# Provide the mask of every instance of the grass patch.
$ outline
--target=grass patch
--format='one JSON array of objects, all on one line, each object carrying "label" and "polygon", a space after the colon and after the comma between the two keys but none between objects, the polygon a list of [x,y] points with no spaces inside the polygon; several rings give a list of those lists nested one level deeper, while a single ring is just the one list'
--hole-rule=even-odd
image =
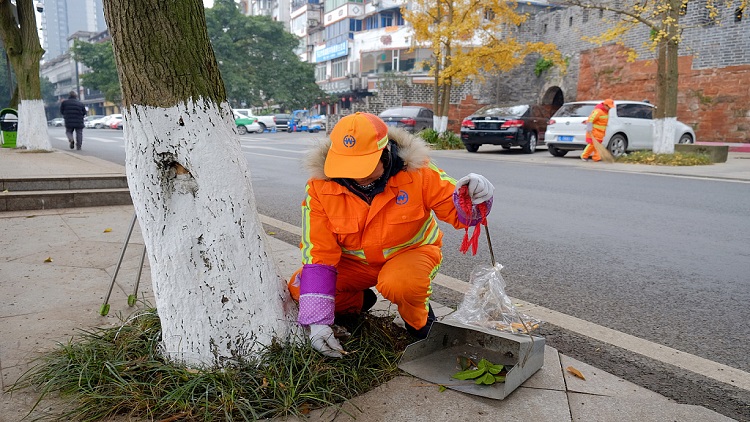
[{"label": "grass patch", "polygon": [[221,369],[198,370],[174,365],[161,358],[158,347],[161,336],[160,322],[155,309],[149,308],[132,317],[118,328],[105,328],[86,331],[66,344],[61,344],[35,361],[36,365],[20,377],[9,391],[34,388],[41,393],[35,408],[46,397],[58,396],[69,401],[71,405],[59,414],[42,416],[35,420],[61,420],[94,421],[119,415],[156,420],[187,420],[216,421],[255,420],[289,415],[301,416],[313,409],[338,404],[363,393],[391,379],[398,374],[397,363],[410,338],[403,329],[392,324],[393,317],[376,317],[368,314],[352,319],[346,326],[352,336],[341,340],[345,350],[352,352],[340,359],[325,358],[307,345],[273,344],[265,348],[255,357],[236,361],[235,365]]},{"label": "grass patch", "polygon": [[656,154],[651,151],[636,151],[617,158],[615,162],[622,163],[654,165],[677,166],[685,166],[708,165],[712,164],[709,156],[705,154],[682,153],[676,152],[672,154]]},{"label": "grass patch", "polygon": [[435,149],[438,150],[450,150],[463,149],[464,146],[459,135],[449,131],[443,132],[442,134],[433,129],[424,129],[417,134]]}]

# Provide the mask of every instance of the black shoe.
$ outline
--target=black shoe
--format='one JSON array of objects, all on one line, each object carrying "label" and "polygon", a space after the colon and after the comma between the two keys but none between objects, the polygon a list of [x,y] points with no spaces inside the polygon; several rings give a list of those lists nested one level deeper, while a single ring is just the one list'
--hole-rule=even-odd
[{"label": "black shoe", "polygon": [[428,305],[428,317],[425,326],[419,329],[418,330],[405,323],[406,331],[413,336],[419,339],[425,339],[428,334],[430,329],[436,318],[431,306],[432,305]]},{"label": "black shoe", "polygon": [[373,307],[377,301],[377,296],[375,292],[370,289],[365,289],[363,292],[364,296],[361,311],[358,313],[354,313],[335,315],[334,324],[341,327],[344,327],[352,332],[356,330],[359,323],[360,323],[364,313],[365,313]]},{"label": "black shoe", "polygon": [[370,289],[366,289],[363,293],[364,293],[364,297],[363,301],[362,310],[361,312],[367,312],[376,304],[377,300],[377,294]]},{"label": "black shoe", "polygon": [[75,146],[74,141],[69,141],[69,145],[70,149],[74,149]]}]

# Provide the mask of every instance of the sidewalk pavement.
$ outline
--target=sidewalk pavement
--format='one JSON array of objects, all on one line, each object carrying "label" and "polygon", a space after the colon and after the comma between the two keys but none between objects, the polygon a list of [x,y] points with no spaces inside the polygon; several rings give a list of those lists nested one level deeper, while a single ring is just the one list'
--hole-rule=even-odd
[{"label": "sidewalk pavement", "polygon": [[[136,310],[127,306],[127,296],[133,293],[143,241],[137,224],[131,237],[110,299],[111,309],[107,316],[99,316],[133,215],[132,205],[32,211],[0,212],[0,339],[0,380],[4,391],[28,368],[30,359],[59,342],[65,342],[85,328],[118,325],[120,315],[126,316]],[[728,421],[733,420],[703,407],[679,403],[560,353],[547,345],[542,368],[504,400],[493,400],[448,390],[439,393],[438,386],[407,375],[402,375],[344,404],[343,410],[332,408],[315,410],[302,421],[393,421],[430,420],[599,421]],[[0,178],[67,176],[124,172],[124,168],[105,161],[64,151],[42,154],[23,153],[16,150],[0,149]],[[727,163],[679,170],[680,175],[750,181],[750,154],[731,153]],[[30,392],[3,394],[0,403],[0,422],[19,422],[32,407],[36,396]],[[298,248],[268,235],[266,240],[281,274],[290,274],[299,266]],[[145,262],[137,296],[154,304],[149,265]],[[678,169],[653,169],[648,166],[625,165],[620,171],[643,172],[642,166],[652,173],[674,174]],[[396,314],[386,301],[381,299],[375,309]],[[572,366],[585,375],[586,380],[578,379],[565,369]],[[453,310],[439,304],[433,304],[439,317]],[[566,165],[590,165],[579,160],[555,160]],[[58,404],[43,402],[43,409],[54,409]]]}]

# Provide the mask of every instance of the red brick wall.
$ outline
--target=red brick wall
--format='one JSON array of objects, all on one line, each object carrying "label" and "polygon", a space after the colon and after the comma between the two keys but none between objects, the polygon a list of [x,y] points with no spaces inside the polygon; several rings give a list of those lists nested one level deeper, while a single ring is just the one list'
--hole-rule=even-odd
[{"label": "red brick wall", "polygon": [[[677,113],[678,120],[693,127],[699,142],[719,142],[742,143],[750,142],[750,65],[733,66],[724,68],[692,70],[693,56],[681,56],[679,60],[678,108]],[[583,52],[581,56],[577,100],[600,99],[611,97],[616,99],[637,100],[649,99],[653,103],[655,99],[655,79],[656,65],[653,60],[644,60],[627,63],[621,46],[605,46]]]}]

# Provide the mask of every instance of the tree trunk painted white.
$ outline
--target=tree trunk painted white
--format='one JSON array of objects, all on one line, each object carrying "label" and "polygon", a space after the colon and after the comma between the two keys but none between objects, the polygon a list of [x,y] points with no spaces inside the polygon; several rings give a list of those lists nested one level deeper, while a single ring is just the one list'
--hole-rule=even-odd
[{"label": "tree trunk painted white", "polygon": [[448,120],[448,116],[438,116],[434,115],[433,118],[435,130],[439,133],[443,133],[443,132],[447,131]]},{"label": "tree trunk painted white", "polygon": [[18,124],[17,141],[16,146],[25,148],[28,150],[40,150],[51,151],[52,149],[48,134],[43,100],[21,100],[18,111]]},{"label": "tree trunk painted white", "polygon": [[148,253],[157,307],[163,331],[163,349],[167,358],[193,366],[225,365],[228,359],[257,352],[262,345],[269,345],[274,337],[283,340],[294,338],[299,327],[296,322],[297,309],[288,292],[285,282],[277,273],[274,262],[265,246],[265,234],[257,213],[249,170],[239,144],[228,104],[223,102],[220,109],[211,101],[197,100],[167,108],[135,105],[125,109],[124,130],[126,150],[126,174]]},{"label": "tree trunk painted white", "polygon": [[674,154],[674,147],[677,117],[668,117],[661,119],[654,119],[653,134],[653,152],[657,154]]}]

